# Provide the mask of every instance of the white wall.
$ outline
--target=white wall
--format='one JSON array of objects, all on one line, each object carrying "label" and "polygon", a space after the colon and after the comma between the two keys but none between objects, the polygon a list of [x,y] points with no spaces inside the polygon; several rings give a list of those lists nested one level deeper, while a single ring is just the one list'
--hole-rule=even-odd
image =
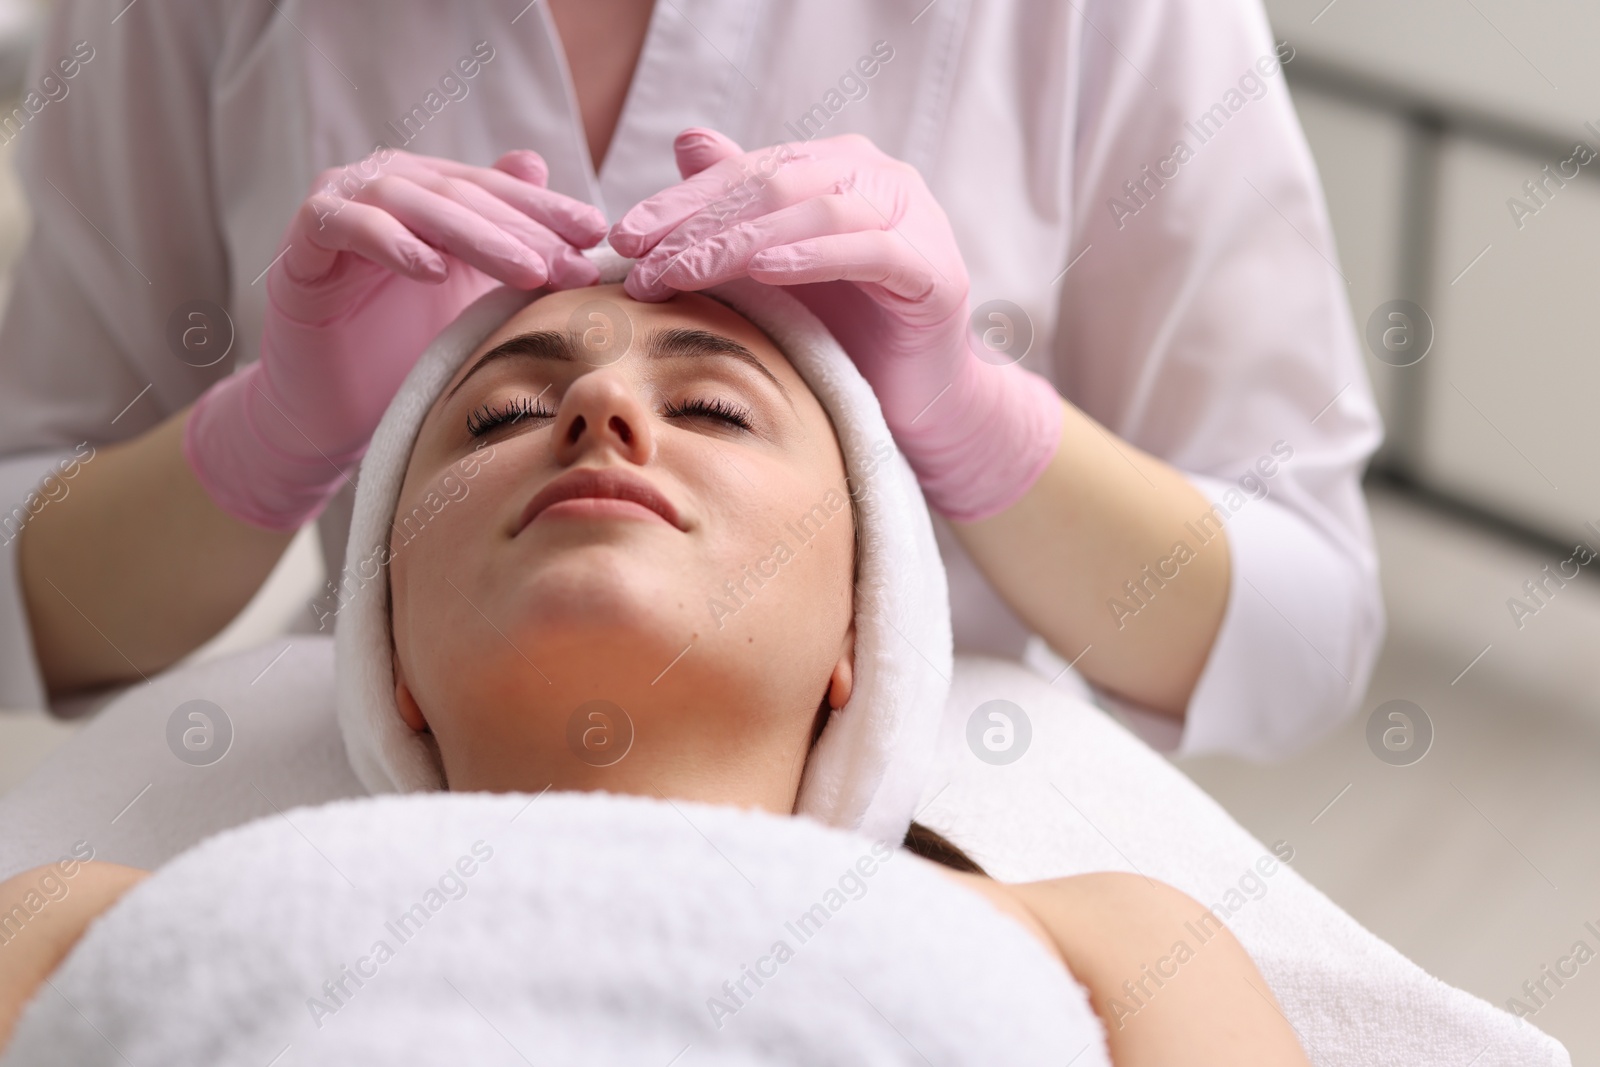
[{"label": "white wall", "polygon": [[1298,51],[1345,64],[1374,78],[1395,82],[1440,99],[1529,123],[1560,136],[1575,135],[1585,119],[1600,119],[1600,64],[1595,63],[1595,49],[1600,40],[1600,7],[1587,0],[1333,0],[1266,0],[1267,11],[1276,32],[1293,40]]},{"label": "white wall", "polygon": [[[1518,227],[1506,203],[1546,166],[1560,164],[1580,137],[1599,152],[1600,131],[1600,5],[1544,0],[1410,0],[1406,4],[1356,0],[1273,0],[1267,4],[1277,35],[1292,40],[1303,63],[1289,71],[1295,99],[1325,183],[1359,330],[1383,301],[1410,294],[1406,242],[1417,240],[1417,215],[1432,214],[1432,238],[1419,247],[1430,284],[1416,296],[1438,330],[1433,349],[1420,364],[1402,369],[1367,360],[1390,431],[1382,458],[1398,461],[1427,486],[1560,541],[1572,538],[1586,520],[1600,521],[1600,436],[1592,410],[1600,382],[1592,315],[1600,228],[1600,158],[1547,197],[1548,203]],[[1416,109],[1436,107],[1446,124],[1438,146],[1436,180],[1426,186],[1422,213],[1407,199],[1408,147],[1416,143]]]}]

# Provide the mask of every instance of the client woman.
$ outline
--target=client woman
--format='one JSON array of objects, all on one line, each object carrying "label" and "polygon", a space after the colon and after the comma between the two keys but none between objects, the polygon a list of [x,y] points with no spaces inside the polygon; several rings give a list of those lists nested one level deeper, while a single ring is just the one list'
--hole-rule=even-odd
[{"label": "client woman", "polygon": [[[754,324],[717,300],[693,293],[646,305],[613,286],[551,293],[521,309],[462,363],[426,411],[405,469],[385,559],[391,608],[394,710],[436,758],[441,782],[454,791],[601,790],[795,813],[817,739],[857,686],[858,532],[840,507],[854,496],[830,415],[784,353]],[[1169,886],[1111,872],[1014,886],[995,882],[938,835],[913,825],[907,848],[940,861],[938,870],[1016,919],[1088,990],[1115,1064],[1307,1064],[1298,1042],[1243,948],[1226,932],[1130,1019],[1115,1009],[1146,965],[1166,953],[1205,908]],[[90,922],[146,874],[97,862],[79,873],[74,892],[0,953],[0,1042],[33,992],[70,951]],[[584,758],[595,729],[601,746],[626,738],[621,758]],[[0,887],[0,910],[36,881],[32,871]],[[774,535],[799,521],[807,535],[774,555]],[[600,695],[611,713],[581,721],[576,748],[572,725]],[[445,491],[470,468],[471,492]],[[410,516],[425,516],[420,534],[405,533]],[[601,346],[588,345],[590,328],[608,331]],[[759,560],[764,581],[746,579]]]}]

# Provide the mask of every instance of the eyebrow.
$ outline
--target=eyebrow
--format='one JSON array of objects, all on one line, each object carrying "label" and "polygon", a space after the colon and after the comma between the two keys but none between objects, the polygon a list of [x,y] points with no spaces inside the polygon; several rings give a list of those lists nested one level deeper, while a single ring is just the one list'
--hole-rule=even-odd
[{"label": "eyebrow", "polygon": [[[672,328],[650,332],[646,338],[644,353],[651,359],[727,357],[751,367],[770,381],[792,408],[793,402],[787,388],[751,350],[733,339],[707,330],[695,328]],[[572,333],[552,330],[536,330],[510,338],[486,352],[448,393],[447,400],[475,374],[489,364],[509,358],[527,358],[565,362],[576,362],[582,360],[580,343]]]}]

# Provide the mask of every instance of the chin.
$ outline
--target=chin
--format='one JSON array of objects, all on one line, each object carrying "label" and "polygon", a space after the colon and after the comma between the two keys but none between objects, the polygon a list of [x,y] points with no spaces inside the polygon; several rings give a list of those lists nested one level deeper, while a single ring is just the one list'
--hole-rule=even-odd
[{"label": "chin", "polygon": [[564,553],[514,584],[515,602],[506,604],[507,631],[520,647],[553,651],[580,649],[597,641],[628,648],[630,660],[649,661],[655,648],[670,649],[668,661],[697,635],[705,635],[706,595],[681,564],[640,558],[640,553],[600,544]]}]

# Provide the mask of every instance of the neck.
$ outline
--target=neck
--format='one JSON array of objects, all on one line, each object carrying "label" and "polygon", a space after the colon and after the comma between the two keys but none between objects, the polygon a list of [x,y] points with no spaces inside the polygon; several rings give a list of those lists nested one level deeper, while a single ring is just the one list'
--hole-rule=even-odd
[{"label": "neck", "polygon": [[563,687],[547,682],[478,717],[455,736],[439,736],[449,788],[456,791],[523,792],[599,790],[659,798],[758,808],[780,814],[792,813],[811,739],[812,718],[762,700],[722,700],[712,704],[704,698],[710,687],[699,687],[688,671],[676,689],[618,691],[600,699],[588,693],[555,692]]}]

